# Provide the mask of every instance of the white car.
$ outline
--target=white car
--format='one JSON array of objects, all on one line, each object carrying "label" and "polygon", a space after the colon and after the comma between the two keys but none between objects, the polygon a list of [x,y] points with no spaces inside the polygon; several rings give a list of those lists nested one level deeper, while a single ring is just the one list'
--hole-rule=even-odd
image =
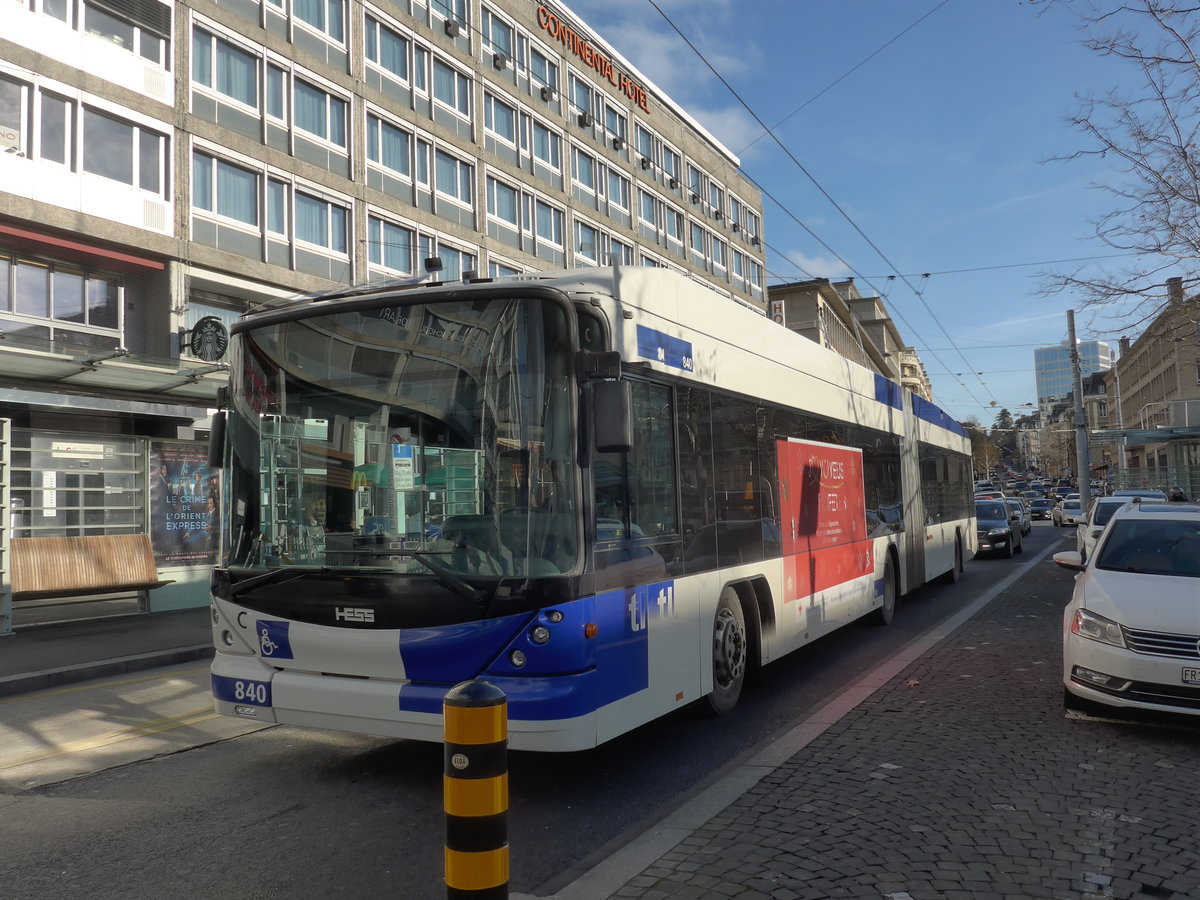
[{"label": "white car", "polygon": [[1200,505],[1131,504],[1118,508],[1103,531],[1091,559],[1085,565],[1077,551],[1063,551],[1053,556],[1056,564],[1079,572],[1064,614],[1063,675],[1065,705],[1069,709],[1094,710],[1098,707],[1153,710],[1200,716]]},{"label": "white car", "polygon": [[1066,527],[1078,525],[1085,517],[1080,500],[1077,498],[1064,500],[1052,510],[1052,521],[1054,525]]},{"label": "white car", "polygon": [[1105,526],[1112,517],[1116,510],[1130,503],[1132,498],[1111,498],[1096,498],[1091,504],[1087,518],[1083,521],[1077,524],[1077,548],[1084,562],[1088,559]]}]

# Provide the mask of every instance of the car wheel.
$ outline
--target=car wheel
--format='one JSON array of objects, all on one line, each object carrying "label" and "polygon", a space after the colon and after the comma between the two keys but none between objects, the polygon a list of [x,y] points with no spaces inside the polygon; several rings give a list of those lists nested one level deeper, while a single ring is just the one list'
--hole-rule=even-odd
[{"label": "car wheel", "polygon": [[1016,540],[1016,546],[1014,552],[1019,554],[1023,552],[1023,540],[1020,536],[1020,532],[1018,532],[1018,536]]},{"label": "car wheel", "polygon": [[1007,558],[1012,559],[1016,552],[1014,547],[1015,541],[1014,537],[1010,534],[1010,538],[1007,542],[1006,555]]}]

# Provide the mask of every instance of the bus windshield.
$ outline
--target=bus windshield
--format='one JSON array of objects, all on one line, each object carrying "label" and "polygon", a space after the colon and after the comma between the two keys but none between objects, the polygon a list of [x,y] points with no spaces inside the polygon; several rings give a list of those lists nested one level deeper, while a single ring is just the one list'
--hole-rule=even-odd
[{"label": "bus windshield", "polygon": [[568,573],[579,566],[579,474],[574,459],[573,341],[567,307],[543,298],[495,298],[415,304],[395,295],[338,312],[336,300],[313,303],[310,315],[284,314],[236,334],[226,441],[227,511],[223,525],[223,566],[242,569],[357,570],[431,576],[462,593],[471,577],[525,577]]}]

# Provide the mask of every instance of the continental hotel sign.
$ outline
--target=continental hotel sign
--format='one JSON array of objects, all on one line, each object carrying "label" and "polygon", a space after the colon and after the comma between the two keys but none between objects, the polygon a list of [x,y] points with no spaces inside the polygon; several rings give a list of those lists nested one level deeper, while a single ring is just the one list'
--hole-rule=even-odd
[{"label": "continental hotel sign", "polygon": [[551,38],[561,43],[588,67],[593,69],[644,111],[649,112],[647,91],[644,87],[631,79],[627,74],[616,69],[609,58],[593,46],[591,42],[577,32],[569,25],[544,6],[540,6],[537,11],[537,21],[539,26],[548,33]]}]

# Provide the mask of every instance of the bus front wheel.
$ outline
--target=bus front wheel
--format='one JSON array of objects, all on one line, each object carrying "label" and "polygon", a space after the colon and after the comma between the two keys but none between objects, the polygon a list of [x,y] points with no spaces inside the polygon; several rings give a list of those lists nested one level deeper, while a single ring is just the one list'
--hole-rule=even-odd
[{"label": "bus front wheel", "polygon": [[714,715],[722,715],[729,712],[736,706],[745,680],[748,660],[747,633],[744,614],[737,593],[727,586],[721,593],[714,621],[712,646],[713,688],[707,697],[708,707]]}]

